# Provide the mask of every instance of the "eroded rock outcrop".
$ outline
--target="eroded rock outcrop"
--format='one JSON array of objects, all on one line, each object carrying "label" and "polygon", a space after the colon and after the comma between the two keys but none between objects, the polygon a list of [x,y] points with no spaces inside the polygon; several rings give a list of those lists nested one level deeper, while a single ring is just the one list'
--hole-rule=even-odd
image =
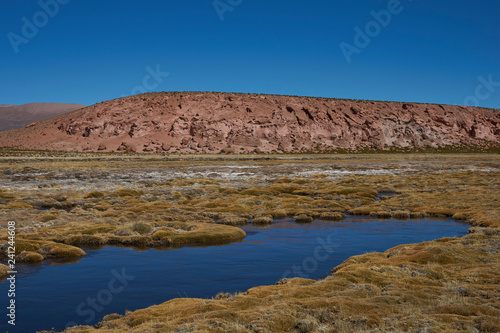
[{"label": "eroded rock outcrop", "polygon": [[352,149],[361,148],[387,149],[391,147],[498,146],[500,140],[500,110],[456,106],[410,103],[362,101],[287,96],[191,92],[187,93],[156,93],[144,94],[108,101],[75,111],[26,128],[0,133],[0,146],[6,146],[33,149],[92,151],[157,152],[196,152],[213,153],[224,152],[319,151],[340,148]]}]

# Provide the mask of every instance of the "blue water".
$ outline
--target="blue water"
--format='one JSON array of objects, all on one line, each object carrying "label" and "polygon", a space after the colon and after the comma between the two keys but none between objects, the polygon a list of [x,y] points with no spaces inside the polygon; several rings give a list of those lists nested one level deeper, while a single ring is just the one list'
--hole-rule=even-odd
[{"label": "blue water", "polygon": [[248,235],[244,241],[223,245],[199,247],[186,247],[167,250],[136,250],[128,248],[108,247],[96,250],[86,250],[87,256],[75,261],[63,263],[51,261],[35,265],[17,265],[16,300],[17,309],[16,326],[7,325],[6,314],[8,282],[0,282],[0,308],[4,309],[0,321],[0,332],[30,332],[53,329],[62,330],[68,325],[92,325],[101,320],[104,315],[139,309],[180,297],[209,298],[222,291],[227,292],[244,291],[254,286],[272,284],[284,277],[299,276],[316,279],[327,276],[332,268],[338,265],[351,256],[376,251],[384,251],[399,244],[420,242],[444,237],[461,236],[467,232],[468,226],[450,219],[396,220],[374,220],[369,218],[349,217],[341,222],[329,222],[315,221],[310,224],[298,224],[286,219],[276,221],[269,227],[255,227],[251,225],[243,227]]}]

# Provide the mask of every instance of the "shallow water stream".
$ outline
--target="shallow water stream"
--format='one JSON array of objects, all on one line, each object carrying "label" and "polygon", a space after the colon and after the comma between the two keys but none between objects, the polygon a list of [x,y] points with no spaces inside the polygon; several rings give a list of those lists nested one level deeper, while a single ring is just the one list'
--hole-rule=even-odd
[{"label": "shallow water stream", "polygon": [[53,329],[62,330],[68,325],[94,325],[107,314],[139,309],[180,297],[209,298],[220,292],[236,292],[260,285],[273,284],[284,277],[299,276],[316,279],[324,277],[330,273],[330,269],[338,265],[351,256],[376,251],[383,251],[400,244],[421,242],[446,237],[461,236],[465,234],[469,226],[450,219],[390,220],[378,220],[349,216],[346,220],[339,222],[314,221],[310,224],[297,224],[288,219],[276,220],[270,227],[256,227],[249,225],[243,228],[248,234],[244,241],[224,245],[197,247],[187,247],[165,250],[140,250],[128,248],[108,247],[100,249],[86,249],[87,255],[76,262],[63,264],[57,261],[50,261],[35,265],[17,265],[16,299],[17,311],[15,328],[6,324],[5,313],[8,285],[5,280],[0,283],[0,291],[4,318],[0,322],[0,332],[30,332]]}]

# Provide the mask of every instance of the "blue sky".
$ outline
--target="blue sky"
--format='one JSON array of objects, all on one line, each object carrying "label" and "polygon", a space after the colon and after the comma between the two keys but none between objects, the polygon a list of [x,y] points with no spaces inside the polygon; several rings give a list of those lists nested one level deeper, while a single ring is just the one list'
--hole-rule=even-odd
[{"label": "blue sky", "polygon": [[[466,104],[500,108],[500,2],[491,0],[476,2],[461,0],[428,1],[390,0],[327,1],[323,0],[296,1],[230,0],[146,0],[140,1],[118,0],[19,0],[0,2],[0,104],[21,104],[33,102],[51,102],[92,104],[142,91],[225,91],[382,100]],[[161,73],[153,76],[149,73],[157,70]]]}]

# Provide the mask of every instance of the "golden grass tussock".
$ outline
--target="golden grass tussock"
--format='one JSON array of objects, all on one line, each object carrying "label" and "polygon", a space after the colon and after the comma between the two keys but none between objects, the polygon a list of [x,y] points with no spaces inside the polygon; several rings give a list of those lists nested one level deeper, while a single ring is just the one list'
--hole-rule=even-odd
[{"label": "golden grass tussock", "polygon": [[114,234],[118,236],[128,236],[137,235],[139,234],[135,232],[129,227],[123,227],[125,228],[121,228],[115,231]]},{"label": "golden grass tussock", "polygon": [[330,212],[324,212],[320,214],[320,218],[321,220],[330,221],[340,221],[346,218],[346,216],[344,213],[340,212],[334,212],[328,211]]},{"label": "golden grass tussock", "polygon": [[100,225],[92,227],[86,226],[83,228],[76,229],[57,236],[55,240],[60,243],[81,247],[97,247],[107,245],[120,245],[146,247],[161,247],[188,244],[197,244],[230,242],[240,240],[246,237],[245,231],[229,225],[225,225],[210,223],[188,222],[158,222],[148,223],[142,222],[127,223],[120,227],[108,225]]},{"label": "golden grass tussock", "polygon": [[86,254],[83,250],[79,248],[74,246],[70,246],[65,244],[54,243],[50,245],[42,248],[41,251],[43,252],[48,251],[48,254],[47,254],[43,256],[50,257],[60,258],[63,257],[78,257],[83,256]]},{"label": "golden grass tussock", "polygon": [[9,267],[3,264],[0,264],[0,277],[2,277],[8,275],[8,272],[11,271]]},{"label": "golden grass tussock", "polygon": [[422,219],[428,217],[428,216],[429,215],[424,212],[410,212],[410,218],[413,219]]},{"label": "golden grass tussock", "polygon": [[249,220],[248,218],[243,217],[231,214],[226,214],[222,216],[214,223],[229,225],[234,226],[242,226],[248,224]]},{"label": "golden grass tussock", "polygon": [[142,192],[131,189],[121,189],[116,192],[116,194],[120,197],[137,197],[141,195],[141,193]]},{"label": "golden grass tussock", "polygon": [[258,216],[253,219],[252,222],[255,225],[267,225],[272,224],[273,220],[273,217],[268,215],[264,215],[266,216]]},{"label": "golden grass tussock", "polygon": [[94,191],[89,193],[84,197],[87,198],[101,198],[105,196],[106,195],[102,192],[98,191]]},{"label": "golden grass tussock", "polygon": [[20,262],[29,263],[35,263],[42,262],[44,259],[43,255],[40,254],[40,253],[28,251],[23,251],[17,256],[16,257],[16,261]]},{"label": "golden grass tussock", "polygon": [[346,188],[338,190],[335,190],[335,193],[338,193],[344,195],[357,195],[366,197],[371,198],[375,198],[378,194],[378,192],[374,189],[362,187],[349,187],[351,188]]},{"label": "golden grass tussock", "polygon": [[299,214],[294,216],[294,221],[298,223],[311,223],[313,220],[312,216],[305,214]]},{"label": "golden grass tussock", "polygon": [[[377,210],[373,211],[370,211],[368,215],[369,215],[375,218],[379,218],[388,219],[393,217],[393,212],[385,210]],[[365,215],[363,214],[354,214],[357,215]]]},{"label": "golden grass tussock", "polygon": [[[39,259],[40,255],[44,258],[67,258],[84,256],[85,252],[80,248],[73,246],[56,242],[40,240],[26,239],[21,239],[16,239],[15,253],[16,257],[27,258],[27,261]],[[4,244],[3,247],[8,246]]]},{"label": "golden grass tussock", "polygon": [[23,201],[16,201],[7,205],[1,206],[0,205],[0,209],[12,210],[23,209],[32,209],[33,207],[29,204]]},{"label": "golden grass tussock", "polygon": [[56,219],[58,217],[52,214],[47,214],[42,216],[41,216],[39,220],[41,222],[48,222]]},{"label": "golden grass tussock", "polygon": [[151,224],[142,222],[136,222],[131,226],[131,230],[134,232],[136,232],[142,235],[151,233],[153,229],[153,227]]},{"label": "golden grass tussock", "polygon": [[16,196],[14,194],[7,192],[2,189],[0,189],[0,199],[8,200],[12,200],[15,199]]},{"label": "golden grass tussock", "polygon": [[466,220],[470,215],[470,213],[468,212],[459,212],[455,213],[452,217],[453,219],[458,220]]},{"label": "golden grass tussock", "polygon": [[74,235],[62,237],[57,239],[57,241],[67,244],[80,247],[96,247],[101,246],[107,244],[107,238],[103,236],[95,235],[86,235],[80,234],[82,235]]},{"label": "golden grass tussock", "polygon": [[410,219],[411,216],[410,211],[406,210],[396,210],[398,211],[393,211],[391,215],[392,215],[393,218],[402,220],[406,219]]},{"label": "golden grass tussock", "polygon": [[[286,210],[282,209],[277,209],[270,211],[269,214],[270,215],[274,218],[283,218],[287,216],[287,214]],[[265,211],[262,213],[266,214],[269,212]]]},{"label": "golden grass tussock", "polygon": [[[153,236],[154,239],[156,235],[162,239],[169,239],[171,245],[192,244],[203,244],[216,243],[229,242],[243,239],[246,237],[246,233],[241,229],[233,226],[225,225],[202,223],[192,223],[186,224],[175,223],[173,224],[169,224],[169,228],[165,234],[158,235],[158,230]],[[172,234],[172,228],[175,233],[176,234]]]}]

